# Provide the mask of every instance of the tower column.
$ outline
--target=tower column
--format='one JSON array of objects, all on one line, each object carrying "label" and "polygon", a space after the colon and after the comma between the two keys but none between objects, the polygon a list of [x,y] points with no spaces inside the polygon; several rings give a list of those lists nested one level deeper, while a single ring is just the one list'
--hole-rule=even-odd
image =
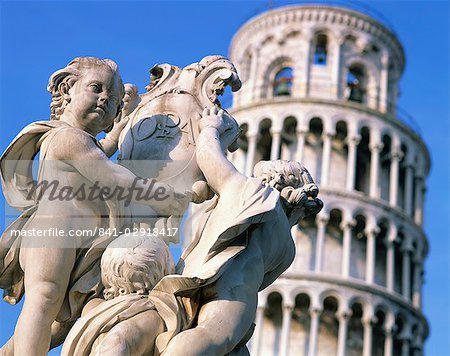
[{"label": "tower column", "polygon": [[341,46],[341,41],[337,39],[334,41],[333,52],[334,56],[332,74],[332,83],[331,83],[333,90],[333,94],[336,99],[339,99],[340,74],[340,68]]},{"label": "tower column", "polygon": [[393,331],[392,326],[388,326],[384,328],[385,339],[384,344],[384,356],[392,356],[393,350]]},{"label": "tower column", "polygon": [[346,181],[346,190],[350,191],[354,190],[355,184],[356,157],[357,150],[357,146],[360,140],[360,136],[353,136],[348,138],[347,142],[348,146],[347,168]]},{"label": "tower column", "polygon": [[372,352],[372,327],[373,319],[370,317],[366,318],[362,318],[363,327],[363,356],[371,356]]},{"label": "tower column", "polygon": [[376,236],[375,236],[377,232],[375,229],[371,229],[367,231],[366,232],[367,239],[366,254],[366,274],[365,279],[367,284],[373,284],[374,280],[375,260],[376,248],[375,250],[376,244]]},{"label": "tower column", "polygon": [[289,353],[289,342],[291,325],[292,313],[294,306],[289,304],[283,304],[283,314],[282,325],[281,336],[280,355],[288,355]]},{"label": "tower column", "polygon": [[408,321],[406,321],[402,331],[401,335],[399,335],[399,339],[401,340],[401,356],[410,356],[410,344],[412,337],[411,327],[411,323]]},{"label": "tower column", "polygon": [[307,33],[309,34],[305,34],[305,39],[304,43],[305,45],[305,49],[303,67],[303,71],[305,80],[304,87],[304,94],[305,96],[309,96],[310,90],[310,60],[311,44],[313,39],[311,33]]},{"label": "tower column", "polygon": [[256,147],[258,134],[256,133],[250,134],[249,132],[248,137],[248,149],[246,162],[245,173],[247,176],[251,176],[253,171],[253,167],[255,163]]},{"label": "tower column", "polygon": [[315,269],[316,273],[321,271],[324,245],[326,226],[329,218],[323,215],[318,215],[317,218],[317,230],[316,247],[316,251],[315,256],[316,254],[315,265]]},{"label": "tower column", "polygon": [[421,175],[417,176],[416,177],[415,197],[414,218],[416,224],[421,226],[423,222],[423,205],[424,179]]},{"label": "tower column", "polygon": [[390,229],[389,234],[385,242],[387,247],[386,266],[386,286],[389,292],[393,292],[395,287],[394,285],[395,281],[395,243],[397,236],[397,229],[395,225],[391,225]]},{"label": "tower column", "polygon": [[410,217],[412,216],[413,208],[412,204],[413,186],[413,182],[414,170],[413,166],[411,162],[409,162],[406,167],[405,187],[405,191],[404,204],[406,214]]},{"label": "tower column", "polygon": [[404,338],[402,339],[401,356],[410,356],[410,340],[406,338]]},{"label": "tower column", "polygon": [[318,337],[319,325],[319,321],[320,315],[322,310],[319,308],[313,308],[310,312],[311,316],[310,331],[309,337],[309,341],[308,356],[316,356],[317,345]]},{"label": "tower column", "polygon": [[344,221],[341,227],[343,234],[343,251],[341,265],[341,272],[343,277],[348,277],[350,273],[351,246],[352,232],[352,228],[354,225],[354,221]]},{"label": "tower column", "polygon": [[278,160],[280,156],[281,133],[280,131],[281,130],[272,130],[271,135],[272,133],[272,141],[271,150],[271,154],[270,156],[271,160]]},{"label": "tower column", "polygon": [[383,146],[381,142],[375,142],[370,144],[371,157],[370,166],[370,185],[369,194],[371,198],[379,198],[379,162],[380,152]]},{"label": "tower column", "polygon": [[401,151],[399,149],[395,149],[395,150],[391,152],[391,156],[390,177],[390,181],[389,188],[390,186],[389,197],[389,202],[391,206],[396,207],[398,204],[398,195],[399,173],[399,163],[401,159],[402,155]]},{"label": "tower column", "polygon": [[420,258],[416,257],[414,260],[414,267],[413,288],[413,303],[414,307],[419,308],[421,308],[421,300],[422,278],[422,270],[423,272],[422,262]]},{"label": "tower column", "polygon": [[401,249],[402,255],[402,294],[405,299],[410,300],[410,290],[411,292],[410,279],[411,253],[412,248],[410,244],[410,239],[408,235],[405,241],[403,241]]},{"label": "tower column", "polygon": [[330,165],[331,145],[331,141],[333,134],[334,133],[326,132],[322,135],[323,143],[322,161],[321,174],[321,182],[320,180],[321,185],[326,186],[328,183],[329,169]]},{"label": "tower column", "polygon": [[380,83],[379,106],[379,110],[384,113],[388,112],[387,111],[388,101],[387,92],[388,94],[388,74],[389,60],[389,56],[387,52],[383,52],[381,59],[381,64],[382,66],[380,76]]},{"label": "tower column", "polygon": [[338,333],[337,352],[337,356],[345,356],[346,354],[346,346],[348,327],[348,321],[350,314],[348,311],[344,311],[339,313],[338,312],[339,329]]},{"label": "tower column", "polygon": [[298,130],[297,131],[297,146],[295,156],[295,160],[302,163],[303,159],[305,142],[305,139],[307,131],[304,129],[300,129]]},{"label": "tower column", "polygon": [[411,345],[412,351],[412,355],[417,356],[423,356],[422,348],[423,342],[423,334],[422,325],[418,323],[418,327],[412,338]]},{"label": "tower column", "polygon": [[386,270],[387,276],[386,280],[386,284],[388,291],[393,292],[394,290],[395,265],[395,245],[394,241],[388,240],[387,243],[387,251]]},{"label": "tower column", "polygon": [[257,356],[259,353],[261,341],[262,330],[263,326],[264,316],[265,305],[262,305],[258,304],[256,312],[255,321],[256,326],[255,327],[254,334],[252,338],[251,349],[251,354]]}]

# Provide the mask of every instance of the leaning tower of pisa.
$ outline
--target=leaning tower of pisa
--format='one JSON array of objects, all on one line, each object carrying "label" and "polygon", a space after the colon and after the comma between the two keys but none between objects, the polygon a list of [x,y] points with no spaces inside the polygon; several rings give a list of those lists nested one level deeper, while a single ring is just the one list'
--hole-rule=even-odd
[{"label": "leaning tower of pisa", "polygon": [[243,131],[240,150],[232,154],[230,159],[243,172],[251,176],[253,166],[260,160],[288,159],[301,161],[310,171],[320,188],[325,207],[317,217],[307,219],[293,229],[298,255],[292,266],[271,286],[260,293],[255,330],[250,345],[251,355],[421,355],[429,326],[421,310],[421,299],[424,261],[428,248],[427,240],[422,228],[425,181],[430,168],[429,154],[420,136],[406,121],[397,108],[398,86],[405,64],[405,55],[401,44],[391,29],[367,14],[341,7],[316,5],[304,5],[280,8],[263,13],[244,24],[233,38],[229,55],[239,71],[243,84],[242,89],[235,93],[231,113],[241,124]]}]

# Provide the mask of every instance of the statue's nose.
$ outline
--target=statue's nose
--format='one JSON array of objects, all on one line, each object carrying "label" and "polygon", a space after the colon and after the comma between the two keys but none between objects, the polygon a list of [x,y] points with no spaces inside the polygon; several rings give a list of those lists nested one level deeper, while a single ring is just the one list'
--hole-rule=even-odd
[{"label": "statue's nose", "polygon": [[108,96],[106,95],[101,95],[99,98],[99,102],[104,105],[107,105],[108,103]]}]

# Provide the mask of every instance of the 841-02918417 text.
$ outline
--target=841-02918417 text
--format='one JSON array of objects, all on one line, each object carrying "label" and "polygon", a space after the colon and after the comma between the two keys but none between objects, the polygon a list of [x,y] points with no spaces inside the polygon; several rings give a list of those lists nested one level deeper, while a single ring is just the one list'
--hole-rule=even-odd
[{"label": "841-02918417 text", "polygon": [[135,236],[140,235],[144,235],[160,237],[171,237],[176,235],[178,231],[178,228],[158,228],[156,227],[152,228],[150,227],[146,228],[142,228],[136,227],[134,228],[125,228],[121,230],[114,228],[99,228],[97,232],[99,236],[110,236],[131,235]]}]

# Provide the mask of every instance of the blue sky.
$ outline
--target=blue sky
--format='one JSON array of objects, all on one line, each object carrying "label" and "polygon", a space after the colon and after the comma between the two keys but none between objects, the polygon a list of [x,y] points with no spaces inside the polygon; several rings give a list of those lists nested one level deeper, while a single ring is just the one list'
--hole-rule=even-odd
[{"label": "blue sky", "polygon": [[[210,54],[228,55],[228,47],[233,35],[246,20],[266,8],[269,1],[230,1],[139,1],[135,2],[105,1],[52,1],[40,2],[0,1],[0,150],[4,150],[13,137],[28,123],[49,117],[50,96],[46,91],[48,77],[56,70],[63,67],[74,57],[87,55],[114,59],[119,65],[124,81],[136,84],[142,92],[148,81],[148,70],[156,63],[164,62],[184,66]],[[445,1],[360,1],[359,5],[370,7],[384,16],[393,26],[406,51],[406,67],[401,84],[400,106],[413,115],[430,150],[432,158],[432,170],[428,180],[425,220],[425,230],[431,243],[426,265],[424,295],[424,312],[430,323],[430,336],[426,344],[426,355],[449,355],[449,243],[449,138],[449,3]],[[11,335],[20,307],[12,307],[0,302],[0,345]],[[274,7],[289,3],[285,1],[272,1]]]}]

